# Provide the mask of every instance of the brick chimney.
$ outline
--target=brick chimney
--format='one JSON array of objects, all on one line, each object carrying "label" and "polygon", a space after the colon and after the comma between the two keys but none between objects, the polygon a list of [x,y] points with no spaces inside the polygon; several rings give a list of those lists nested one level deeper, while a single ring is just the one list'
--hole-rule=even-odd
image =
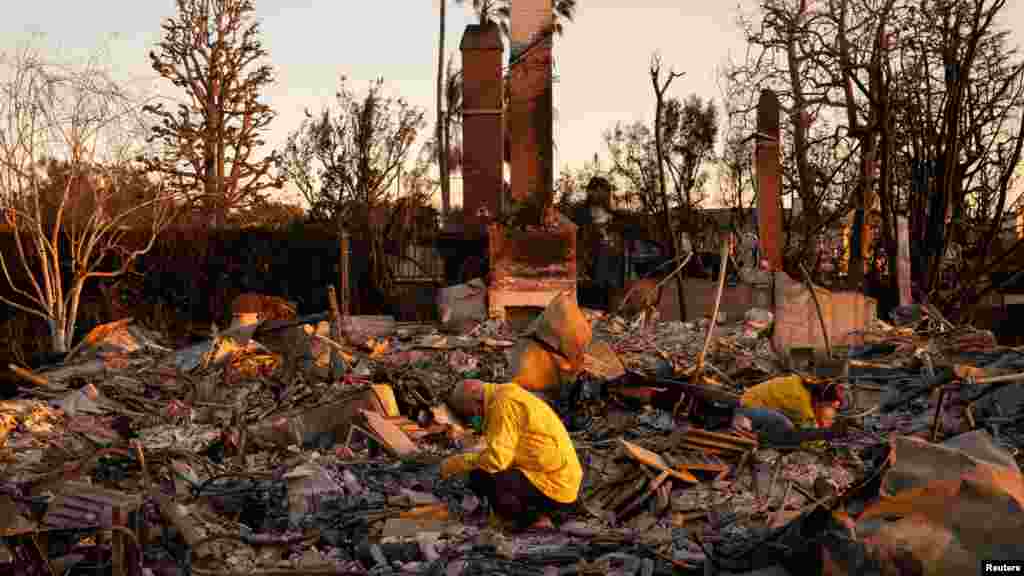
[{"label": "brick chimney", "polygon": [[497,215],[503,190],[503,144],[502,121],[503,95],[502,66],[503,46],[500,28],[496,23],[484,25],[467,25],[460,45],[463,67],[463,206],[467,233],[474,235],[483,233],[487,224]]},{"label": "brick chimney", "polygon": [[771,271],[779,271],[783,270],[780,200],[781,161],[779,143],[780,135],[779,100],[773,91],[766,89],[761,91],[757,111],[756,158],[757,162],[759,244],[761,261],[767,260]]},{"label": "brick chimney", "polygon": [[511,25],[511,76],[511,99],[508,119],[512,136],[511,163],[511,195],[514,202],[536,201],[542,204],[553,196],[552,77],[552,40],[549,32],[553,19],[552,0],[518,0],[512,4]]}]

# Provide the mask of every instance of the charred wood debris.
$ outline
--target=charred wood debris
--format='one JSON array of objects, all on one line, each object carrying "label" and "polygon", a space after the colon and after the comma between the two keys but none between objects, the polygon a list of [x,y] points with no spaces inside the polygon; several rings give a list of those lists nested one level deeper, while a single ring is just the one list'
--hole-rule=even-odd
[{"label": "charred wood debris", "polygon": [[[589,365],[574,386],[552,400],[573,436],[586,475],[574,516],[551,533],[505,534],[488,527],[485,505],[467,492],[463,479],[439,480],[438,467],[443,456],[478,441],[475,432],[457,420],[443,402],[452,384],[466,377],[505,382],[517,334],[495,320],[461,324],[454,333],[432,325],[395,323],[391,318],[324,315],[219,332],[189,349],[170,350],[163,337],[127,319],[99,327],[59,365],[33,369],[11,365],[23,383],[17,397],[0,402],[0,513],[3,517],[0,574],[94,574],[138,575],[501,574],[517,575],[726,573],[809,560],[813,553],[792,544],[792,532],[822,513],[879,477],[890,435],[901,434],[936,442],[972,430],[987,430],[997,446],[1015,456],[1024,439],[1024,412],[1019,391],[1024,351],[998,346],[990,333],[951,325],[934,311],[915,307],[888,323],[876,320],[851,346],[833,352],[844,360],[842,373],[821,376],[812,362],[782,367],[767,337],[771,314],[760,309],[732,323],[720,319],[707,350],[709,320],[639,325],[620,317],[587,310],[604,361]],[[842,382],[850,393],[839,414],[851,422],[853,431],[843,439],[808,447],[760,445],[755,436],[730,427],[731,410],[745,388],[789,371]]]}]

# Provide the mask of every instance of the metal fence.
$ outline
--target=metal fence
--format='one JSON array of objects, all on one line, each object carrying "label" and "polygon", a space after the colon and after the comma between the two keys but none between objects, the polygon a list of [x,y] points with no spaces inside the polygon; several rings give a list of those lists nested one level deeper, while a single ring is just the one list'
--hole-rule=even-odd
[{"label": "metal fence", "polygon": [[444,265],[443,260],[432,244],[422,243],[424,244],[409,244],[402,247],[400,254],[388,254],[386,258],[389,267],[393,272],[395,281],[399,283],[442,283],[444,278]]}]

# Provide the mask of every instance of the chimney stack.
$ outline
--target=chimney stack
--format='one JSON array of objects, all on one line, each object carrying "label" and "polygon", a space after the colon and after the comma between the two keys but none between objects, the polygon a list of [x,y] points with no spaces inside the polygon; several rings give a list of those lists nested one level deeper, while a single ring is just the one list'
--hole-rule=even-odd
[{"label": "chimney stack", "polygon": [[497,216],[503,191],[503,131],[502,127],[503,91],[502,67],[503,45],[500,28],[495,22],[484,25],[467,25],[460,45],[463,67],[463,207],[466,232],[474,236],[483,234],[491,220]]},{"label": "chimney stack", "polygon": [[512,137],[511,150],[511,195],[514,202],[535,202],[542,207],[553,198],[552,70],[552,41],[550,30],[553,20],[553,0],[518,0],[512,4],[511,33],[511,47],[512,73],[509,119]]},{"label": "chimney stack", "polygon": [[756,151],[758,187],[758,213],[760,257],[762,261],[766,260],[770,271],[782,271],[783,266],[781,243],[780,186],[781,172],[779,102],[777,97],[773,91],[766,89],[761,92],[758,104],[757,117]]}]

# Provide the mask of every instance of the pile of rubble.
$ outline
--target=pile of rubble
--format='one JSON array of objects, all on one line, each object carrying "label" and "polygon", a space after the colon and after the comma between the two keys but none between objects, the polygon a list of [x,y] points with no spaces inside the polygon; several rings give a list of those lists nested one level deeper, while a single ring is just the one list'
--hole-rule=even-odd
[{"label": "pile of rubble", "polygon": [[[935,496],[934,480],[993,481],[998,488],[970,498],[973,514],[1009,502],[1014,513],[998,528],[1008,537],[1024,534],[1024,490],[1015,458],[1024,438],[1024,406],[1016,383],[1024,380],[1024,353],[997,346],[991,334],[950,326],[932,310],[916,310],[897,327],[878,321],[857,346],[838,352],[848,359],[840,379],[854,393],[843,414],[856,424],[854,433],[824,446],[768,447],[728,424],[728,410],[714,411],[748,387],[791,370],[816,378],[814,365],[782,367],[770,345],[771,314],[755,309],[740,323],[660,323],[650,328],[588,310],[596,342],[574,392],[556,403],[586,468],[576,516],[553,533],[505,534],[489,525],[484,508],[458,478],[439,480],[439,463],[445,455],[480,442],[476,431],[456,418],[442,400],[458,380],[508,381],[518,334],[493,321],[461,325],[460,333],[443,333],[433,325],[401,324],[383,317],[309,318],[231,329],[190,348],[175,350],[129,319],[96,328],[62,365],[33,371],[13,366],[25,383],[20,398],[0,402],[0,515],[3,529],[0,574],[112,574],[120,575],[227,574],[645,574],[743,572],[760,568],[806,566],[812,546],[837,547],[826,537],[847,525],[859,539],[891,528],[864,528],[856,515],[898,502],[912,486],[923,500]],[[914,542],[941,542],[946,552],[921,561],[929,573],[944,573],[927,562],[961,565],[990,550],[963,536],[942,540],[940,526],[959,535],[965,527],[912,500],[901,521],[933,527]],[[864,541],[860,553],[830,558],[850,573],[885,558]]]}]

